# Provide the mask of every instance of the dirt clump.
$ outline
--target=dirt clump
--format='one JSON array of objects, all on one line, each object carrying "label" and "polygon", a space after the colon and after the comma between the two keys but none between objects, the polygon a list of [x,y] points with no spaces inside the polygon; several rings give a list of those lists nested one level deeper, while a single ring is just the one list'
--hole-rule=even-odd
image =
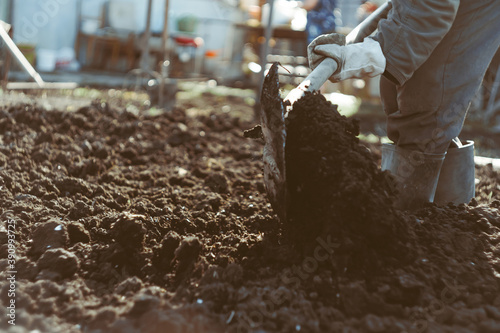
[{"label": "dirt clump", "polygon": [[116,242],[125,248],[134,250],[141,251],[144,245],[144,238],[147,231],[142,220],[145,219],[145,216],[137,214],[124,213],[119,216],[116,222],[112,223],[110,227],[111,235]]},{"label": "dirt clump", "polygon": [[76,255],[66,250],[61,248],[55,249],[50,249],[44,252],[37,262],[37,266],[42,274],[45,270],[47,274],[54,273],[56,274],[51,279],[61,279],[68,278],[78,271],[79,267],[79,261]]},{"label": "dirt clump", "polygon": [[57,248],[62,248],[66,247],[69,241],[69,238],[66,226],[61,220],[55,219],[52,218],[45,222],[39,223],[37,226],[36,224],[32,235],[33,243],[32,241],[31,251],[35,256],[43,254],[47,250]]}]

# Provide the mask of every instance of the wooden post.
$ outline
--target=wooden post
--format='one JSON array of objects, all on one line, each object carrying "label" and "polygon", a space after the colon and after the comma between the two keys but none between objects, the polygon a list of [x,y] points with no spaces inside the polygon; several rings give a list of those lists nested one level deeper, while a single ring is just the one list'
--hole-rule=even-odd
[{"label": "wooden post", "polygon": [[2,25],[0,25],[0,36],[4,41],[6,45],[12,54],[23,68],[34,80],[38,85],[40,87],[44,86],[44,82],[40,75],[33,67],[28,61],[19,49]]},{"label": "wooden post", "polygon": [[[5,88],[7,84],[8,80],[8,73],[9,73],[12,56],[10,52],[7,52],[5,58],[3,66],[3,71],[2,69],[3,75],[1,79],[2,80],[1,84],[2,88]],[[13,28],[11,27],[8,32],[10,38],[11,37],[12,39],[13,35]]]}]

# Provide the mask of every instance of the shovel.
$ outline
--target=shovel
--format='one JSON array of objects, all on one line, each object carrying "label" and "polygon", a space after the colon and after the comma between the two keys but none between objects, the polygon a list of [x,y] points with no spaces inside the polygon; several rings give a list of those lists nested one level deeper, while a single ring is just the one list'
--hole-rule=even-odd
[{"label": "shovel", "polygon": [[[337,62],[330,58],[325,58],[303,81],[299,86],[291,91],[283,101],[280,96],[278,69],[278,64],[274,62],[264,80],[261,96],[261,120],[262,132],[265,143],[263,154],[264,168],[264,180],[267,194],[273,209],[281,221],[286,221],[287,206],[288,206],[285,161],[285,154],[286,132],[285,124],[286,112],[290,110],[292,105],[307,92],[317,91],[333,74],[337,68]],[[371,14],[345,37],[345,44],[361,42],[366,37],[375,31],[379,21],[387,16],[392,4],[388,1]]]}]

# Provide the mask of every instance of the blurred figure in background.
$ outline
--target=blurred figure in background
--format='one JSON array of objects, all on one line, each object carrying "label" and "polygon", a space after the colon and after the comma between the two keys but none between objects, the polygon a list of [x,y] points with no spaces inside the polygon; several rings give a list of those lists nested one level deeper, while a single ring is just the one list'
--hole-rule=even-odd
[{"label": "blurred figure in background", "polygon": [[306,27],[308,43],[312,42],[312,40],[320,35],[335,32],[335,20],[334,11],[336,4],[336,0],[302,0],[302,8],[307,11],[307,22]]}]

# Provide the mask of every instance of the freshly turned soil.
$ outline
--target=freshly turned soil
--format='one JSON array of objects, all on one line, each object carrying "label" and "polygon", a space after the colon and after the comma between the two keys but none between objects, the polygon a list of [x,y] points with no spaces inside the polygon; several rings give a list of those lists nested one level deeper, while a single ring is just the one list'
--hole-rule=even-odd
[{"label": "freshly turned soil", "polygon": [[[8,222],[15,221],[16,251],[15,328],[5,314],[0,322],[0,331],[81,332],[328,332],[390,332],[459,331],[496,332],[500,331],[499,254],[500,229],[499,201],[500,175],[489,167],[477,168],[477,198],[469,205],[439,207],[431,204],[413,213],[395,211],[391,206],[391,178],[377,170],[375,161],[381,147],[371,145],[371,153],[356,140],[357,123],[338,116],[334,107],[313,93],[298,104],[288,124],[287,168],[296,196],[291,223],[280,222],[268,203],[262,176],[262,142],[243,138],[243,131],[256,124],[241,121],[240,114],[253,111],[240,100],[207,95],[197,104],[185,105],[159,115],[137,115],[96,102],[75,112],[49,111],[25,103],[0,110],[0,271],[8,272]],[[9,303],[9,283],[0,283],[0,304],[5,310]]]},{"label": "freshly turned soil", "polygon": [[318,93],[308,93],[293,106],[287,118],[286,161],[287,185],[290,202],[287,219],[294,242],[309,241],[321,234],[329,234],[336,235],[347,232],[355,234],[364,234],[378,243],[380,237],[386,238],[397,229],[402,229],[393,206],[395,195],[395,184],[388,172],[382,172],[376,163],[376,159],[366,147],[359,143],[359,126],[356,119],[348,119],[337,112],[337,106],[331,103]]}]

